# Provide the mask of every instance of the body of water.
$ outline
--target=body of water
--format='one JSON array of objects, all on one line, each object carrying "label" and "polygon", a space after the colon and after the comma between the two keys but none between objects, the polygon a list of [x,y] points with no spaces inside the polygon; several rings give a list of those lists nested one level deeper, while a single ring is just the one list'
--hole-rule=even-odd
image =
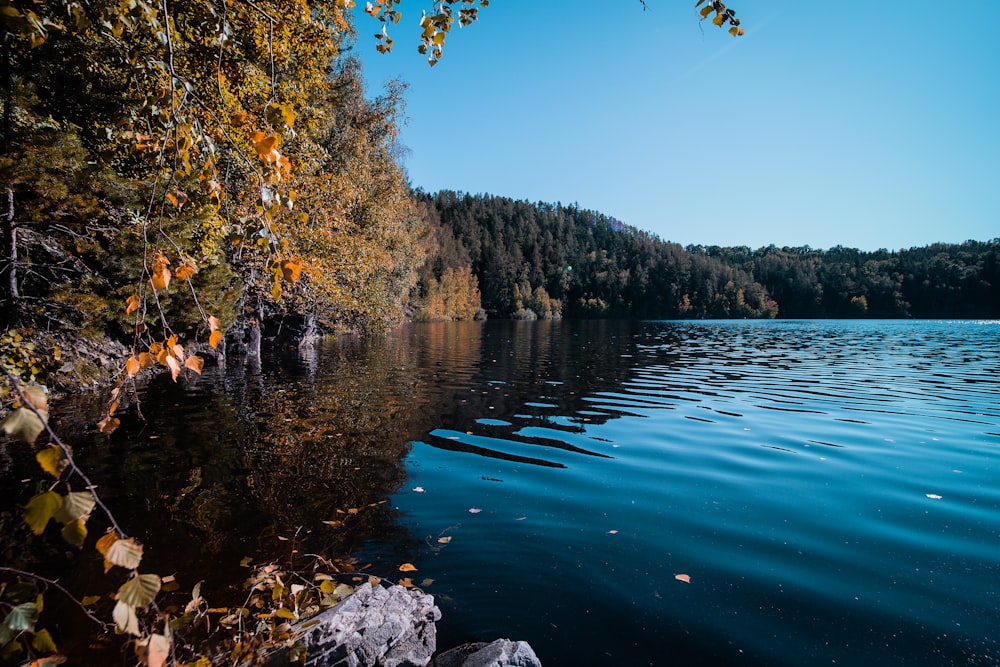
[{"label": "body of water", "polygon": [[[547,667],[590,665],[991,665],[1000,663],[1000,328],[997,322],[824,321],[702,322],[562,321],[409,325],[384,339],[329,343],[310,359],[278,354],[258,371],[218,374],[178,389],[163,381],[146,391],[146,423],[127,418],[112,439],[78,448],[82,465],[126,473],[127,480],[111,503],[168,514],[181,525],[185,544],[202,544],[206,562],[260,552],[290,536],[311,550],[348,548],[380,575],[411,580],[436,596],[444,616],[439,628],[439,646],[502,636],[530,641]],[[179,472],[149,480],[161,457],[171,460]],[[168,561],[176,536],[151,548]],[[398,573],[402,562],[413,563],[417,572]],[[320,521],[345,516],[342,528]]]}]

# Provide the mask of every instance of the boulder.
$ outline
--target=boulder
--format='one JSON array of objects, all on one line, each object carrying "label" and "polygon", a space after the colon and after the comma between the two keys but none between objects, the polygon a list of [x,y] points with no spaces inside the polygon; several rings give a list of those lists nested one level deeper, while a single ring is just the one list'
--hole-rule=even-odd
[{"label": "boulder", "polygon": [[[299,631],[299,641],[306,645],[306,659],[304,663],[307,667],[426,667],[436,649],[436,621],[441,618],[432,596],[397,585],[387,588],[366,583],[357,588],[353,594],[334,607],[303,623]],[[279,667],[290,664],[288,652],[284,651],[279,655],[272,656],[267,662],[268,667]]]},{"label": "boulder", "polygon": [[445,652],[435,658],[433,667],[541,667],[541,663],[528,643],[521,641],[514,641],[506,639],[499,639],[489,643],[472,643],[463,645]]}]

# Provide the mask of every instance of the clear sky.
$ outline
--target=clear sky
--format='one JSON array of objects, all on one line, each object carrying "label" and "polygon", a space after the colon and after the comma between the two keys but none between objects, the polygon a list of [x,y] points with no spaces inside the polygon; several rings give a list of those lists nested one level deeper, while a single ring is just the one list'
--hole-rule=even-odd
[{"label": "clear sky", "polygon": [[420,13],[431,0],[402,2],[403,19],[391,33],[396,42],[392,54],[379,55],[374,46],[378,22],[359,14],[357,54],[363,62],[370,95],[378,93],[384,81],[398,77],[408,82],[404,162],[412,184],[429,191],[448,189],[548,202],[577,203],[681,244],[830,247],[840,245],[868,250],[1000,238],[1000,1],[965,3],[936,0],[885,1],[839,0],[731,0],[747,34],[737,39],[698,17],[693,0],[647,0],[647,12],[638,0],[495,0],[479,13],[479,22],[449,35],[442,61],[432,69],[417,52]]}]

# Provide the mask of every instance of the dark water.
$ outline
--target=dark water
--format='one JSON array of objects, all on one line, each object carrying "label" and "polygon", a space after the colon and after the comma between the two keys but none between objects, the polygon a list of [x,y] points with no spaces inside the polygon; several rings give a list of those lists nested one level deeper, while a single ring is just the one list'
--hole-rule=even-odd
[{"label": "dark water", "polygon": [[416,325],[375,341],[331,342],[312,360],[278,350],[262,367],[214,374],[181,388],[155,380],[142,397],[146,424],[127,411],[121,429],[109,439],[84,440],[78,447],[81,462],[107,481],[111,503],[133,524],[170,526],[145,536],[152,559],[225,578],[240,557],[309,559],[306,554],[351,550],[376,573],[398,579],[400,562],[418,566],[410,578],[436,596],[443,613],[438,645],[506,636],[530,641],[547,667],[571,665],[991,665],[1000,663],[1000,324],[993,322],[565,322]]}]

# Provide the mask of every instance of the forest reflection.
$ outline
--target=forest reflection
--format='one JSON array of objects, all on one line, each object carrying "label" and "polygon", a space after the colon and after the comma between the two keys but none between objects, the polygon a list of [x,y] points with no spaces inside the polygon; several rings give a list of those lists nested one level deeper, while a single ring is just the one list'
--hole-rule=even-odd
[{"label": "forest reflection", "polygon": [[[400,531],[388,499],[405,484],[405,461],[414,440],[470,454],[520,460],[503,449],[506,441],[535,448],[540,455],[519,457],[526,463],[563,467],[543,455],[550,448],[603,457],[567,435],[583,432],[582,421],[602,422],[618,415],[610,410],[588,411],[586,392],[619,386],[631,372],[632,337],[608,335],[604,328],[624,325],[597,321],[586,323],[540,322],[448,323],[412,325],[373,340],[345,337],[325,342],[314,354],[304,355],[294,348],[269,349],[260,365],[232,363],[175,384],[162,375],[151,379],[139,392],[139,404],[120,410],[121,426],[108,437],[95,432],[101,403],[92,396],[75,396],[58,404],[53,425],[75,445],[78,461],[91,476],[120,522],[145,543],[149,565],[164,571],[181,570],[235,583],[240,581],[239,560],[249,556],[256,562],[317,554],[332,558],[352,553],[369,538]],[[504,414],[509,421],[484,427],[482,418]]]}]

